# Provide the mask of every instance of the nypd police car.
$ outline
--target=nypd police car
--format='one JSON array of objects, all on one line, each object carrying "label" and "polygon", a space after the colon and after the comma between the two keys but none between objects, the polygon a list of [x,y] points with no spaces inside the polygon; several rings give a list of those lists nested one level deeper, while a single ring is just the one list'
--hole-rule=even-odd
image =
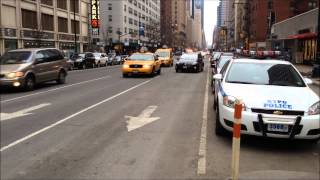
[{"label": "nypd police car", "polygon": [[306,85],[312,83],[311,79],[304,78],[291,63],[279,60],[266,60],[244,59],[233,59],[223,68],[220,73],[213,76],[216,81],[218,86],[217,99],[215,99],[216,119],[216,134],[220,135],[224,134],[228,131],[232,131],[233,125],[235,99],[241,99],[243,103],[242,119],[241,126],[241,133],[251,135],[280,138],[287,138],[308,139],[317,140],[320,136],[320,104],[319,97]]}]

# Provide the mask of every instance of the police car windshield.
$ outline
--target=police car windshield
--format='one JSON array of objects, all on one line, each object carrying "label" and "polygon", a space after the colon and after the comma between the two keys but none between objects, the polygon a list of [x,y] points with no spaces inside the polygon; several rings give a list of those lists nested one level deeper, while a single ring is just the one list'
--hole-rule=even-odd
[{"label": "police car windshield", "polygon": [[252,63],[236,62],[231,65],[227,75],[226,82],[231,83],[251,84],[264,85],[286,86],[301,87],[305,87],[306,85],[301,77],[293,67],[289,64],[280,64]]},{"label": "police car windshield", "polygon": [[128,59],[134,61],[153,61],[154,59],[153,55],[149,54],[135,54],[131,55]]}]

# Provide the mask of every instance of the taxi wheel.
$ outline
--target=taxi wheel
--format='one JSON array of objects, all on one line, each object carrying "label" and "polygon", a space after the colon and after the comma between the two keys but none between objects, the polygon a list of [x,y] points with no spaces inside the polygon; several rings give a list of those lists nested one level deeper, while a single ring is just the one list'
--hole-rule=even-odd
[{"label": "taxi wheel", "polygon": [[215,134],[219,136],[223,136],[227,135],[227,132],[221,124],[220,119],[219,113],[219,109],[217,106],[216,115],[216,123],[215,130]]},{"label": "taxi wheel", "polygon": [[161,73],[161,68],[159,68],[158,72],[157,70],[157,75],[160,75]]},{"label": "taxi wheel", "polygon": [[122,74],[123,78],[127,78],[128,76],[129,75],[124,73]]}]

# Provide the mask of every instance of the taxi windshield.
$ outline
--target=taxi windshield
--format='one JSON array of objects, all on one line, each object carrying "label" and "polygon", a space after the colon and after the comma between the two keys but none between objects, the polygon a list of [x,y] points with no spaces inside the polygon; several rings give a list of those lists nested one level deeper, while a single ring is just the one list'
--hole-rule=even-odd
[{"label": "taxi windshield", "polygon": [[153,61],[154,59],[153,55],[149,54],[135,54],[131,55],[128,59],[132,61]]},{"label": "taxi windshield", "polygon": [[169,57],[170,55],[170,53],[166,51],[159,51],[155,53],[160,57]]},{"label": "taxi windshield", "polygon": [[227,75],[226,82],[231,83],[249,84],[266,85],[285,86],[302,87],[306,86],[303,80],[297,72],[291,65],[287,64],[283,64],[253,63],[249,63],[237,62],[232,64],[229,71]]}]

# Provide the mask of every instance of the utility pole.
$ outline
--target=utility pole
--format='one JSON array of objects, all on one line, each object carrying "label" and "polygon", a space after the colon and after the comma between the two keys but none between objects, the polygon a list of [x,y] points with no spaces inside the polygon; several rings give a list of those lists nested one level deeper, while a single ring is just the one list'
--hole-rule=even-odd
[{"label": "utility pole", "polygon": [[76,54],[77,52],[77,37],[76,32],[77,34],[76,21],[76,13],[75,15],[76,11],[76,0],[73,0],[74,4],[73,3],[74,7],[74,25],[73,23],[74,27],[74,50]]},{"label": "utility pole", "polygon": [[140,51],[140,32],[141,24],[141,20],[140,22],[141,15],[139,15],[139,20],[138,25],[139,23],[138,36],[138,48]]}]

